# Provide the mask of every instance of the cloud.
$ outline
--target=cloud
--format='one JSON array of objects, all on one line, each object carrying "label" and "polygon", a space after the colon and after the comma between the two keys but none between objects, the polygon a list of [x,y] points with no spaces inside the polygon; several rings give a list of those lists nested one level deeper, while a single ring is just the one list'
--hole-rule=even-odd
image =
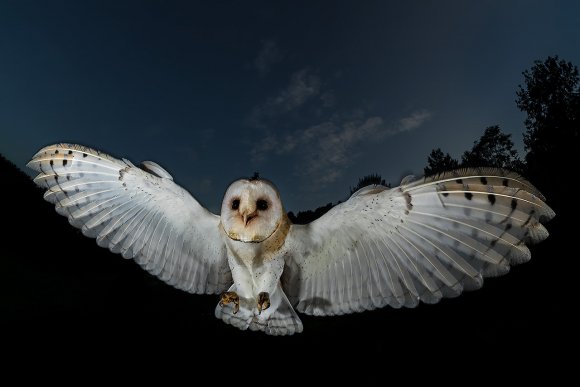
[{"label": "cloud", "polygon": [[341,175],[343,170],[351,164],[358,156],[358,147],[363,144],[380,141],[391,136],[416,129],[430,119],[431,113],[426,110],[414,111],[408,116],[402,117],[393,124],[387,124],[381,116],[363,116],[360,112],[355,112],[354,117],[342,118],[338,116],[328,120],[281,137],[270,133],[251,150],[252,161],[261,162],[265,160],[271,155],[287,155],[295,152],[301,159],[297,165],[299,174],[309,176],[316,187],[324,186],[338,179]]},{"label": "cloud", "polygon": [[421,110],[413,112],[410,116],[399,119],[399,130],[402,131],[414,130],[422,125],[431,118],[432,114],[426,110]]},{"label": "cloud", "polygon": [[273,97],[271,97],[264,103],[255,107],[249,117],[248,122],[251,126],[260,127],[264,127],[264,119],[272,118],[289,112],[302,106],[310,99],[320,93],[321,82],[318,76],[312,73],[307,69],[303,69],[291,75],[288,86],[281,90]]},{"label": "cloud", "polygon": [[279,62],[283,59],[283,55],[277,44],[274,40],[270,39],[266,39],[261,42],[262,46],[257,56],[254,61],[254,66],[260,74],[264,75],[270,71],[272,65]]},{"label": "cloud", "polygon": [[[346,121],[338,123],[328,121],[308,128],[300,133],[295,146],[305,147],[303,164],[300,168],[301,172],[309,176],[316,185],[323,186],[334,181],[340,177],[344,168],[355,158],[356,146],[364,142],[378,140],[386,136],[388,131],[381,117],[373,116],[361,121]],[[281,148],[285,151],[289,148]]]},{"label": "cloud", "polygon": [[310,98],[320,93],[320,79],[315,75],[310,73],[306,68],[293,74],[288,87],[270,102],[275,106],[280,106],[285,111],[289,111],[301,106]]},{"label": "cloud", "polygon": [[[417,129],[431,118],[431,112],[425,109],[413,111],[408,115],[387,123],[380,115],[371,115],[360,109],[354,109],[347,113],[337,113],[335,93],[314,73],[306,67],[292,74],[287,85],[262,103],[255,106],[245,123],[257,128],[262,128],[261,137],[250,150],[250,158],[256,164],[262,163],[272,157],[296,157],[296,175],[307,175],[313,188],[320,188],[338,179],[346,168],[354,162],[360,154],[363,145],[382,141],[387,137]],[[300,127],[303,129],[287,132],[289,127]],[[263,52],[267,51],[268,44],[264,43]]]}]

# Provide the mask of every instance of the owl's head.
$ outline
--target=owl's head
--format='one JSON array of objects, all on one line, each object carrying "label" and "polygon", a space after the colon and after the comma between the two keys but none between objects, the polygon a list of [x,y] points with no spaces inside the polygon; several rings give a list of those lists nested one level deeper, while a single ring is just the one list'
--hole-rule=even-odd
[{"label": "owl's head", "polygon": [[221,221],[225,232],[232,239],[244,242],[261,242],[269,238],[280,226],[286,217],[277,189],[270,183],[264,180],[252,180],[242,179],[231,184],[225,193],[221,208]]}]

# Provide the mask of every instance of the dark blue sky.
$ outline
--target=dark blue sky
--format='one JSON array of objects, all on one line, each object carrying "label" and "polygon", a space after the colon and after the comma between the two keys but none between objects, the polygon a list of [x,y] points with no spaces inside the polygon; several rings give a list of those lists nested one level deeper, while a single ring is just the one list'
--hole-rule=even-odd
[{"label": "dark blue sky", "polygon": [[278,186],[288,210],[308,209],[344,198],[360,176],[376,172],[397,185],[401,176],[410,173],[421,174],[431,148],[440,147],[456,156],[470,147],[487,126],[498,124],[513,137],[520,151],[524,117],[513,102],[522,71],[532,66],[534,60],[556,55],[580,65],[580,6],[578,2],[494,1],[337,2],[244,2],[57,1],[0,1],[0,152],[21,167],[43,145],[64,141],[84,144],[136,162],[151,159],[164,166],[205,205],[216,212],[229,182],[257,171]]}]

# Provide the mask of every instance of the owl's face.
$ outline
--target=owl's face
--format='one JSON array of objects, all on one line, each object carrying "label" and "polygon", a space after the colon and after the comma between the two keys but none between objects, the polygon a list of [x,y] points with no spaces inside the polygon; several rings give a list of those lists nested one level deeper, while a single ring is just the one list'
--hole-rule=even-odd
[{"label": "owl's face", "polygon": [[221,221],[224,230],[230,239],[246,242],[262,242],[272,235],[278,228],[283,220],[284,210],[277,190],[271,183],[261,180],[250,180],[242,179],[231,184],[225,193],[221,209]]}]

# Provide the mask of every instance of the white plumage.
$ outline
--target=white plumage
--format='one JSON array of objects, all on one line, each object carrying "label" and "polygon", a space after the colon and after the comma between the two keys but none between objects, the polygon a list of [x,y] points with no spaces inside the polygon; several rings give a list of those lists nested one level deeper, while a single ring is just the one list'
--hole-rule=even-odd
[{"label": "white plumage", "polygon": [[275,187],[265,180],[238,180],[226,191],[220,216],[214,215],[201,206],[189,193],[174,183],[171,175],[156,163],[145,161],[140,169],[131,163],[79,145],[59,144],[43,148],[30,160],[29,167],[40,172],[34,182],[46,188],[45,199],[55,204],[58,213],[68,217],[70,223],[111,251],[136,260],[143,268],[173,286],[192,293],[223,294],[215,316],[241,329],[261,330],[276,335],[302,332],[302,324],[295,310],[311,315],[335,315],[385,307],[414,307],[421,301],[432,303],[482,286],[484,277],[506,274],[510,266],[530,260],[530,252],[526,245],[544,240],[549,234],[541,223],[553,218],[554,213],[544,202],[544,197],[518,174],[496,169],[463,169],[417,180],[404,179],[400,187],[369,186],[360,190],[309,225],[294,225],[289,221]]},{"label": "white plumage", "polygon": [[220,218],[206,210],[190,195],[170,179],[157,176],[136,167],[127,160],[119,160],[94,150],[76,145],[62,144],[45,147],[36,154],[27,166],[41,173],[34,180],[39,185],[47,188],[44,198],[55,205],[58,213],[67,217],[72,225],[82,230],[83,234],[96,239],[99,246],[106,247],[126,258],[133,258],[145,269],[171,285],[189,292],[213,294],[221,291],[231,283],[231,274],[224,258],[226,254],[222,239],[217,232]]}]

